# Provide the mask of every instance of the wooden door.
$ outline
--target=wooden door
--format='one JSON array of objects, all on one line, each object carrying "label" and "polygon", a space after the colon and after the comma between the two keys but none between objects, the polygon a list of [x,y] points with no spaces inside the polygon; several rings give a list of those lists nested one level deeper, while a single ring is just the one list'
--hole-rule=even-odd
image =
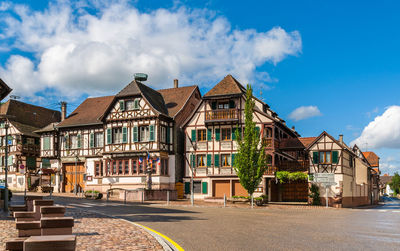
[{"label": "wooden door", "polygon": [[213,181],[213,197],[222,198],[223,198],[225,193],[226,197],[230,197],[230,180],[226,181],[220,180],[222,181]]},{"label": "wooden door", "polygon": [[233,181],[233,196],[249,196],[247,190],[241,185],[239,181]]},{"label": "wooden door", "polygon": [[64,182],[65,192],[74,192],[75,183],[79,184],[78,185],[77,188],[81,190],[82,191],[83,191],[85,187],[84,176],[85,172],[84,163],[77,163],[76,167],[75,168],[75,164],[64,164],[64,171],[65,175]]}]

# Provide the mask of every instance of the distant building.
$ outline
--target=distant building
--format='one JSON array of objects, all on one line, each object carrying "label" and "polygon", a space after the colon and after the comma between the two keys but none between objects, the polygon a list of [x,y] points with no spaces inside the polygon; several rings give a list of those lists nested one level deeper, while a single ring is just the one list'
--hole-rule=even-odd
[{"label": "distant building", "polygon": [[[40,136],[35,131],[50,123],[60,121],[60,112],[10,99],[0,106],[0,150],[0,180],[5,178],[4,170],[5,168],[5,145],[6,139],[8,144],[8,185],[11,190],[19,190],[30,189],[39,185],[39,177],[38,173],[41,161],[40,156]],[[5,137],[5,126],[8,125],[8,138]]]}]

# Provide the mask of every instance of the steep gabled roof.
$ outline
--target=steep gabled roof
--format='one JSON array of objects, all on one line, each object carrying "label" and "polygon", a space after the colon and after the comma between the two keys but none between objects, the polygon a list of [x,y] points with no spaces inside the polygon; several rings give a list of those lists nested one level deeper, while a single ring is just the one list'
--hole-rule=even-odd
[{"label": "steep gabled roof", "polygon": [[185,87],[173,88],[157,90],[163,96],[165,103],[166,107],[168,110],[168,115],[171,117],[175,117],[177,114],[183,107],[187,102],[190,97],[198,88],[197,86],[187,86]]},{"label": "steep gabled roof", "polygon": [[379,167],[379,157],[373,152],[363,152],[364,157],[367,159],[371,166],[372,167]]},{"label": "steep gabled roof", "polygon": [[7,116],[10,123],[14,125],[22,134],[30,136],[39,136],[33,132],[51,123],[60,121],[61,113],[57,111],[34,105],[29,104],[19,101],[10,99],[5,103],[0,106],[0,115]]},{"label": "steep gabled roof", "polygon": [[168,111],[165,105],[164,99],[162,95],[160,93],[153,89],[145,85],[140,82],[134,80],[130,83],[119,92],[115,97],[118,98],[126,97],[131,96],[142,95],[157,112],[164,115],[168,116]]},{"label": "steep gabled roof", "polygon": [[204,97],[208,97],[219,96],[227,95],[244,94],[246,91],[245,87],[242,86],[233,76],[229,74],[209,91],[204,95]]},{"label": "steep gabled roof", "polygon": [[302,144],[307,148],[316,138],[317,137],[300,137],[299,139]]},{"label": "steep gabled roof", "polygon": [[322,137],[325,135],[331,139],[334,142],[338,145],[343,149],[345,149],[349,151],[350,153],[354,155],[354,154],[353,150],[348,147],[344,142],[340,142],[333,137],[325,131],[323,131],[319,136],[314,138],[314,140],[312,140],[306,148],[308,150],[313,145]]},{"label": "steep gabled roof", "polygon": [[63,121],[56,126],[60,128],[65,127],[70,127],[87,125],[102,124],[101,118],[104,114],[105,111],[110,105],[114,99],[114,96],[106,96],[104,97],[88,98],[82,103]]}]

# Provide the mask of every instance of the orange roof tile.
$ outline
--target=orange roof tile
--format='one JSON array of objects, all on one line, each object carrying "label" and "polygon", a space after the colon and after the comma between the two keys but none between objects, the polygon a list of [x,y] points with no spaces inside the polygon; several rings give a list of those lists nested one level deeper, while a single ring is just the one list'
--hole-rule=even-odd
[{"label": "orange roof tile", "polygon": [[372,167],[379,167],[379,157],[373,152],[363,152],[364,157],[366,158]]}]

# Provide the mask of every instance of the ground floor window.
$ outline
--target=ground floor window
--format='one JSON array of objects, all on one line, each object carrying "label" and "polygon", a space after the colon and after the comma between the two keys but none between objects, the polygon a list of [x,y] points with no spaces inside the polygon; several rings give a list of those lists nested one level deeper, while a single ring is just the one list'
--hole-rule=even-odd
[{"label": "ground floor window", "polygon": [[201,181],[193,181],[193,192],[196,193],[201,193]]},{"label": "ground floor window", "polygon": [[[150,167],[152,174],[164,175],[168,175],[168,159],[155,158],[149,160],[145,157],[137,157],[137,158],[118,160],[110,160],[106,161],[105,175],[119,175],[117,176],[126,175],[144,175],[148,167]],[[95,176],[102,176],[102,162],[95,162]]]},{"label": "ground floor window", "polygon": [[168,175],[168,159],[161,159],[161,175]]},{"label": "ground floor window", "polygon": [[96,161],[95,164],[95,176],[103,176],[103,162],[101,161]]}]

